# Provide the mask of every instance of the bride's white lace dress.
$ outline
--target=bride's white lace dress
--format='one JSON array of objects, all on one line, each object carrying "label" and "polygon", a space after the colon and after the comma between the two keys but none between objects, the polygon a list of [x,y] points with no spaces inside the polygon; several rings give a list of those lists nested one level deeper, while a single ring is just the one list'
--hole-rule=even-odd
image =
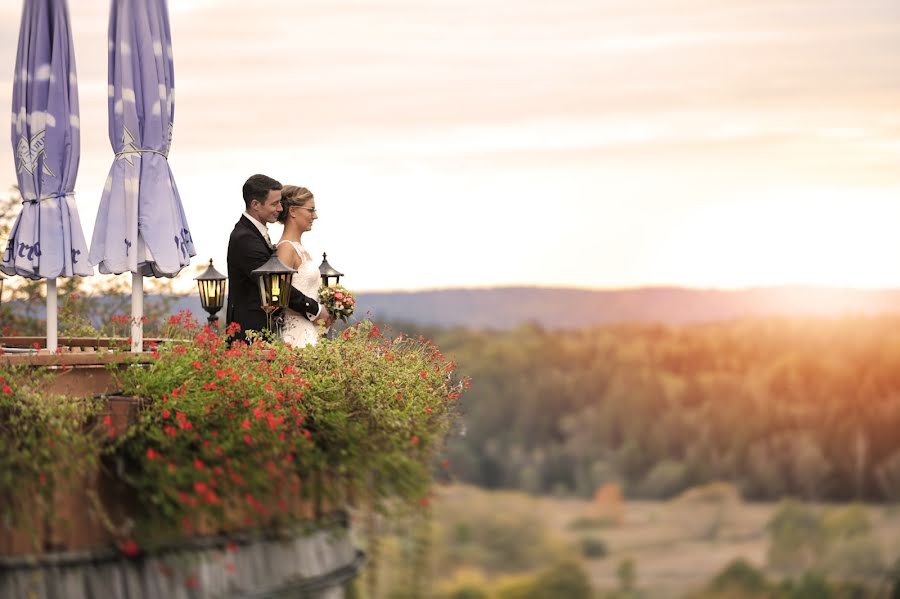
[{"label": "bride's white lace dress", "polygon": [[[292,287],[309,297],[317,300],[321,279],[319,270],[306,250],[301,243],[288,240],[281,240],[278,245],[286,243],[291,245],[301,259],[301,263],[296,273],[292,274]],[[318,338],[318,331],[316,325],[305,316],[286,307],[282,329],[282,341],[296,347],[303,347],[307,345],[316,345]]]}]

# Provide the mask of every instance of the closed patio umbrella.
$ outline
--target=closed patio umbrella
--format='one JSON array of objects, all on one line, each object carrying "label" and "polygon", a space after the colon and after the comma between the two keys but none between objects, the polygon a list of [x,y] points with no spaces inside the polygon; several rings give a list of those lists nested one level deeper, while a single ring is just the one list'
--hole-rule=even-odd
[{"label": "closed patio umbrella", "polygon": [[143,276],[173,277],[188,265],[195,252],[179,194],[167,160],[171,143],[174,118],[174,74],[170,30],[166,2],[162,0],[112,0],[109,26],[109,136],[115,155],[104,189],[94,229],[90,252],[90,262],[99,266],[101,273],[133,272],[132,299],[132,351],[142,351]]},{"label": "closed patio umbrella", "polygon": [[13,84],[12,121],[11,133],[19,189],[23,202],[22,208],[12,228],[0,268],[7,274],[47,280],[47,348],[55,351],[57,343],[57,277],[86,276],[93,274],[74,196],[74,191],[80,156],[80,129],[76,73],[67,0],[26,0],[24,3]]}]

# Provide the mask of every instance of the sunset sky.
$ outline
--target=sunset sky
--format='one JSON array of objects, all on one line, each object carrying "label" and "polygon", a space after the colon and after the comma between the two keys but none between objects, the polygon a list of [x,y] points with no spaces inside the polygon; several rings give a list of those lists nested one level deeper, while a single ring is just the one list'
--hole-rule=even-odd
[{"label": "sunset sky", "polygon": [[[353,290],[375,290],[525,284],[608,288],[653,285],[737,287],[799,283],[862,287],[900,287],[900,3],[895,0],[553,0],[259,0],[172,0],[170,4],[176,77],[175,127],[170,161],[202,264],[211,257],[224,273],[227,237],[243,208],[239,187],[255,171],[312,189],[321,217],[304,241],[314,255],[326,251]],[[82,156],[76,195],[86,238],[90,241],[103,184],[113,158],[107,135],[107,1],[69,0],[80,85]],[[9,110],[21,0],[0,0],[0,106]],[[9,136],[0,146],[0,187],[16,182]]]}]

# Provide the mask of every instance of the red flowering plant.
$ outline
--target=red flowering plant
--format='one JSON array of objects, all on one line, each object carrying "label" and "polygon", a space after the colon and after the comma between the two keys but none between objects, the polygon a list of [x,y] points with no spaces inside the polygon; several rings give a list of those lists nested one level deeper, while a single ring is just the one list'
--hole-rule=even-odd
[{"label": "red flowering plant", "polygon": [[417,503],[426,494],[431,481],[431,464],[455,413],[455,403],[465,382],[456,379],[452,364],[431,344],[406,338],[387,339],[373,323],[365,322],[346,329],[339,338],[303,348],[259,341],[226,347],[225,337],[180,315],[176,324],[190,339],[170,341],[154,349],[150,365],[133,365],[116,377],[124,393],[142,398],[138,418],[116,441],[116,453],[139,510],[138,535],[144,543],[169,538],[175,530],[184,533],[279,525],[310,516],[309,498],[324,495],[333,504],[342,501],[342,489],[353,488],[357,496],[368,492],[375,501],[395,497]]}]

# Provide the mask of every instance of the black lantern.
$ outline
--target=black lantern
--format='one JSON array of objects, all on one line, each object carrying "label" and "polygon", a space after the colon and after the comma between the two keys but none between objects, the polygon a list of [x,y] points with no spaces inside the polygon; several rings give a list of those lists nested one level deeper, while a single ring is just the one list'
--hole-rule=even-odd
[{"label": "black lantern", "polygon": [[213,266],[213,260],[210,259],[208,269],[195,279],[198,283],[200,297],[202,308],[209,313],[208,322],[211,326],[217,326],[218,322],[217,314],[222,308],[224,304],[227,277],[216,270]]},{"label": "black lantern", "polygon": [[327,254],[323,252],[323,260],[319,267],[319,271],[322,279],[322,284],[327,287],[339,284],[340,278],[343,274],[334,269],[327,261]]},{"label": "black lantern", "polygon": [[266,313],[268,327],[271,331],[271,314],[276,310],[287,307],[289,302],[292,276],[296,270],[284,265],[274,253],[265,264],[251,272],[252,276],[258,279],[261,307]]}]

